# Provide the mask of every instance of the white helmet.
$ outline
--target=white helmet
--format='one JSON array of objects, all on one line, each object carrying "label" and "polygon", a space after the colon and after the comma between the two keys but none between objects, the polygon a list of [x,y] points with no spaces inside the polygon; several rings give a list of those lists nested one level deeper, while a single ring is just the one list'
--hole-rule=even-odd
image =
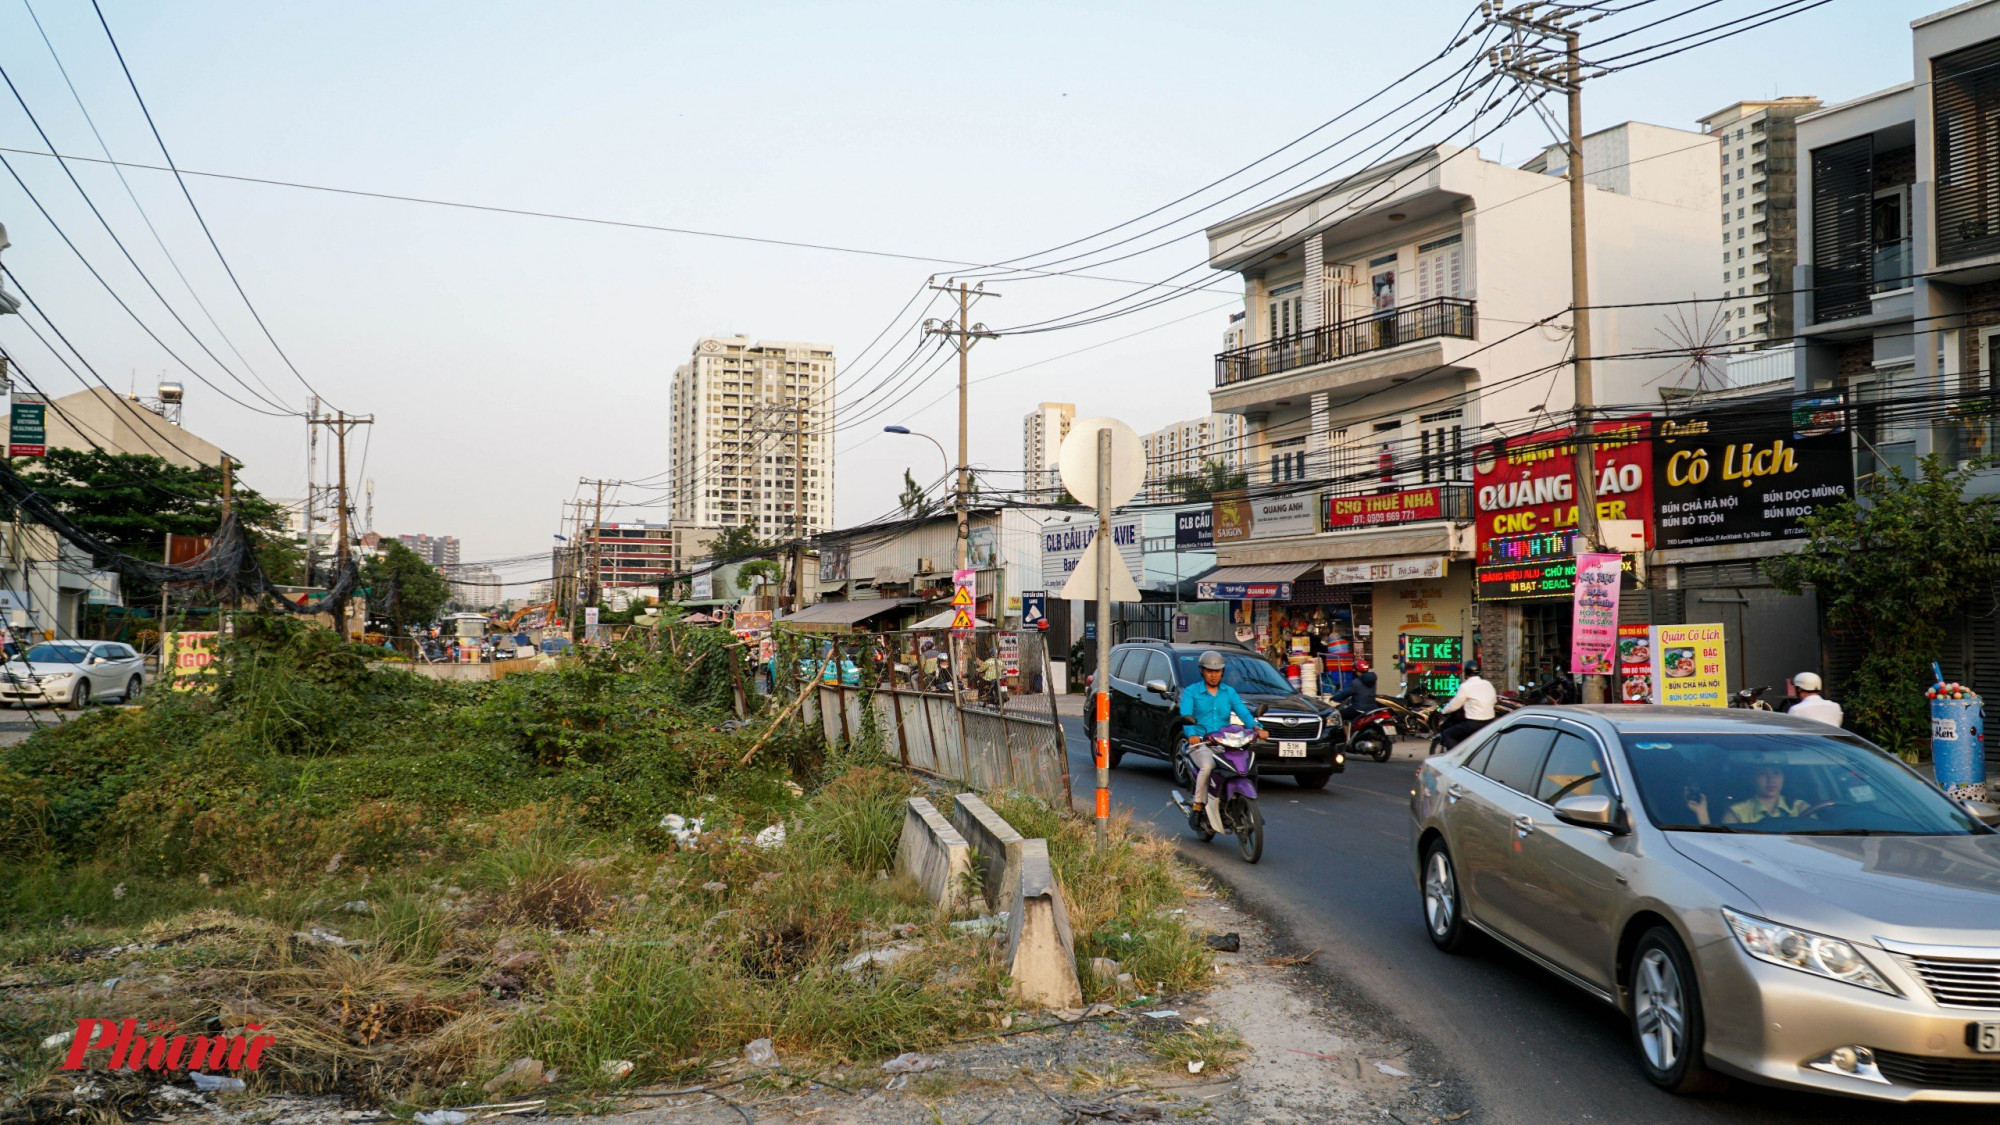
[{"label": "white helmet", "polygon": [[1822,690],[1822,680],[1820,676],[1811,672],[1801,672],[1793,677],[1792,682],[1799,690],[1817,692]]}]

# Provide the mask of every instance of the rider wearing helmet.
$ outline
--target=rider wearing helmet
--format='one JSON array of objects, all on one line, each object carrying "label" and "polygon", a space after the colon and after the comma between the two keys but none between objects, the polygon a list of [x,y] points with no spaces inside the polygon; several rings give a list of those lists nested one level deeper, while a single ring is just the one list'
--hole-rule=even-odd
[{"label": "rider wearing helmet", "polygon": [[1355,665],[1356,675],[1346,686],[1329,698],[1329,702],[1341,706],[1343,717],[1350,724],[1360,717],[1376,710],[1379,706],[1377,699],[1378,678],[1365,660],[1358,660]]},{"label": "rider wearing helmet", "polygon": [[1198,661],[1203,684],[1185,689],[1181,694],[1180,705],[1187,736],[1189,757],[1198,770],[1192,807],[1197,816],[1203,811],[1214,758],[1205,741],[1205,736],[1233,724],[1251,726],[1263,738],[1265,733],[1253,710],[1233,687],[1222,682],[1227,662],[1220,651],[1210,650],[1202,653]]},{"label": "rider wearing helmet", "polygon": [[1440,730],[1438,740],[1442,748],[1449,749],[1494,720],[1497,695],[1495,687],[1480,675],[1480,667],[1477,661],[1468,661],[1464,666],[1464,677],[1456,693],[1442,709],[1441,714],[1458,714]]},{"label": "rider wearing helmet", "polygon": [[1791,685],[1798,697],[1790,706],[1787,713],[1828,723],[1837,727],[1842,726],[1844,721],[1844,712],[1839,704],[1824,697],[1821,692],[1823,686],[1821,678],[1813,672],[1801,672],[1792,678]]}]

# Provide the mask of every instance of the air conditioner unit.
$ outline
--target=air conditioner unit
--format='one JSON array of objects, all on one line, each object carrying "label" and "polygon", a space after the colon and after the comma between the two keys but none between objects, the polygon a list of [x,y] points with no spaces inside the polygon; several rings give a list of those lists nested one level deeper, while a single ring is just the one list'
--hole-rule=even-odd
[{"label": "air conditioner unit", "polygon": [[917,560],[916,573],[920,575],[933,573],[934,570],[933,561],[930,557],[921,557]]}]

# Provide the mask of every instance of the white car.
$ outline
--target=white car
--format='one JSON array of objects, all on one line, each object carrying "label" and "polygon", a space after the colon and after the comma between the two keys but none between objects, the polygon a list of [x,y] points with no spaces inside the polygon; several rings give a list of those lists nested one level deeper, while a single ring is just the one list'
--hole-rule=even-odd
[{"label": "white car", "polygon": [[137,700],[147,684],[143,658],[129,646],[118,642],[60,641],[35,644],[22,656],[0,665],[0,705],[57,704],[80,710],[93,700],[117,699],[129,703]]}]

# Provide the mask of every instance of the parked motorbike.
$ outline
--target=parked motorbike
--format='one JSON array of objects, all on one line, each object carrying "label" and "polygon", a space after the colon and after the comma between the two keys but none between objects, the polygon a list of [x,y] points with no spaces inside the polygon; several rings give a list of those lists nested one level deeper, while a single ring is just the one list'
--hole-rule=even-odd
[{"label": "parked motorbike", "polygon": [[1190,826],[1205,843],[1219,834],[1235,834],[1239,853],[1246,862],[1255,864],[1261,857],[1264,841],[1264,823],[1258,806],[1255,761],[1252,745],[1256,740],[1255,729],[1232,725],[1209,734],[1203,739],[1215,753],[1215,763],[1211,774],[1207,804],[1201,819],[1194,818],[1190,799],[1177,789],[1172,792],[1172,800],[1190,820]]},{"label": "parked motorbike", "polygon": [[1770,689],[1769,684],[1753,688],[1743,688],[1734,693],[1729,704],[1730,708],[1770,711],[1774,710],[1771,704],[1763,700],[1761,696]]},{"label": "parked motorbike", "polygon": [[1405,734],[1422,735],[1433,733],[1438,725],[1440,702],[1423,689],[1411,689],[1405,680],[1402,696],[1378,696],[1378,702],[1392,710],[1397,729]]}]

